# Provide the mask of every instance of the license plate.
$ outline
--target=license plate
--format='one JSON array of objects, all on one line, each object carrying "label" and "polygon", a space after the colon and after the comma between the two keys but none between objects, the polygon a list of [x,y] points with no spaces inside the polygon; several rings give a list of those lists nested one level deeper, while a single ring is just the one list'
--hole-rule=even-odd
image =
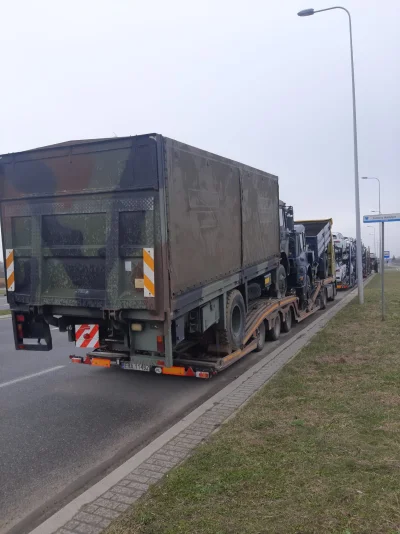
[{"label": "license plate", "polygon": [[128,370],[132,370],[146,372],[150,372],[151,369],[150,365],[148,365],[140,363],[126,362],[122,362],[121,366],[123,367],[121,368]]}]

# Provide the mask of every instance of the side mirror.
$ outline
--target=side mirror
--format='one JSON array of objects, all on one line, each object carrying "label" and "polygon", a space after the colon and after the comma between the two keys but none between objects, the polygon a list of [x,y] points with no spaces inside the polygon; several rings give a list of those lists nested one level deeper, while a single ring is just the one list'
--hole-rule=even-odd
[{"label": "side mirror", "polygon": [[286,209],[287,226],[289,231],[292,232],[294,231],[294,221],[293,208],[292,206],[288,206]]}]

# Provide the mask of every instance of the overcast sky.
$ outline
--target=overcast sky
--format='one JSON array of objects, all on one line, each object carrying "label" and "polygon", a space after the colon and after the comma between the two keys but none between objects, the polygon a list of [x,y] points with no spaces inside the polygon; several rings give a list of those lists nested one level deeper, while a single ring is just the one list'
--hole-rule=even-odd
[{"label": "overcast sky", "polygon": [[[337,10],[301,19],[295,14],[301,9],[330,7],[330,2],[237,0],[191,1],[84,0],[63,2],[51,0],[22,0],[18,2],[2,2],[0,43],[1,67],[0,102],[1,106],[0,153],[12,152],[67,140],[156,132],[279,175],[281,198],[294,206],[296,219],[333,217],[335,230],[355,237],[353,143],[348,25],[345,12]],[[342,5],[351,11],[353,19],[359,140],[360,175],[379,176],[382,183],[382,212],[400,212],[400,59],[400,0],[344,0]],[[361,215],[378,209],[378,190],[376,181],[361,181]],[[386,249],[400,256],[400,223],[387,224]],[[373,247],[372,229],[362,226],[363,240]]]}]

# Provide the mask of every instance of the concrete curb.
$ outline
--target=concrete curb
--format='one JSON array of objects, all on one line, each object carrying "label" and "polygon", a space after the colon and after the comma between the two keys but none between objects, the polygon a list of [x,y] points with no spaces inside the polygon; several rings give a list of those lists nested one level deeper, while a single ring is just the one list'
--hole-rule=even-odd
[{"label": "concrete curb", "polygon": [[267,356],[156,439],[112,472],[68,504],[32,531],[32,534],[98,534],[146,492],[150,485],[156,483],[171,469],[187,458],[200,443],[206,439],[251,398],[264,384],[305,346],[317,332],[324,328],[328,321],[347,305],[354,297],[358,290],[354,289],[339,302],[300,332]]}]

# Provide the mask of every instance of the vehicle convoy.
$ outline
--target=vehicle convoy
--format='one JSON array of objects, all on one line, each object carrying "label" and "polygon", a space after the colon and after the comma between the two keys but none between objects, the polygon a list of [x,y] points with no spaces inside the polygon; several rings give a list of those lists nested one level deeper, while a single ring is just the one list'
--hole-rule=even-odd
[{"label": "vehicle convoy", "polygon": [[328,298],[333,300],[336,293],[331,220],[293,223],[293,209],[279,201],[278,177],[156,134],[132,137],[70,142],[2,156],[0,160],[1,216],[4,258],[7,269],[7,297],[11,308],[16,350],[52,350],[51,325],[58,327],[78,347],[89,350],[86,357],[70,356],[73,362],[108,367],[114,363],[125,369],[208,378],[253,350],[261,350],[266,338],[278,339],[281,329],[289,331],[294,321],[299,321],[325,306]]}]

